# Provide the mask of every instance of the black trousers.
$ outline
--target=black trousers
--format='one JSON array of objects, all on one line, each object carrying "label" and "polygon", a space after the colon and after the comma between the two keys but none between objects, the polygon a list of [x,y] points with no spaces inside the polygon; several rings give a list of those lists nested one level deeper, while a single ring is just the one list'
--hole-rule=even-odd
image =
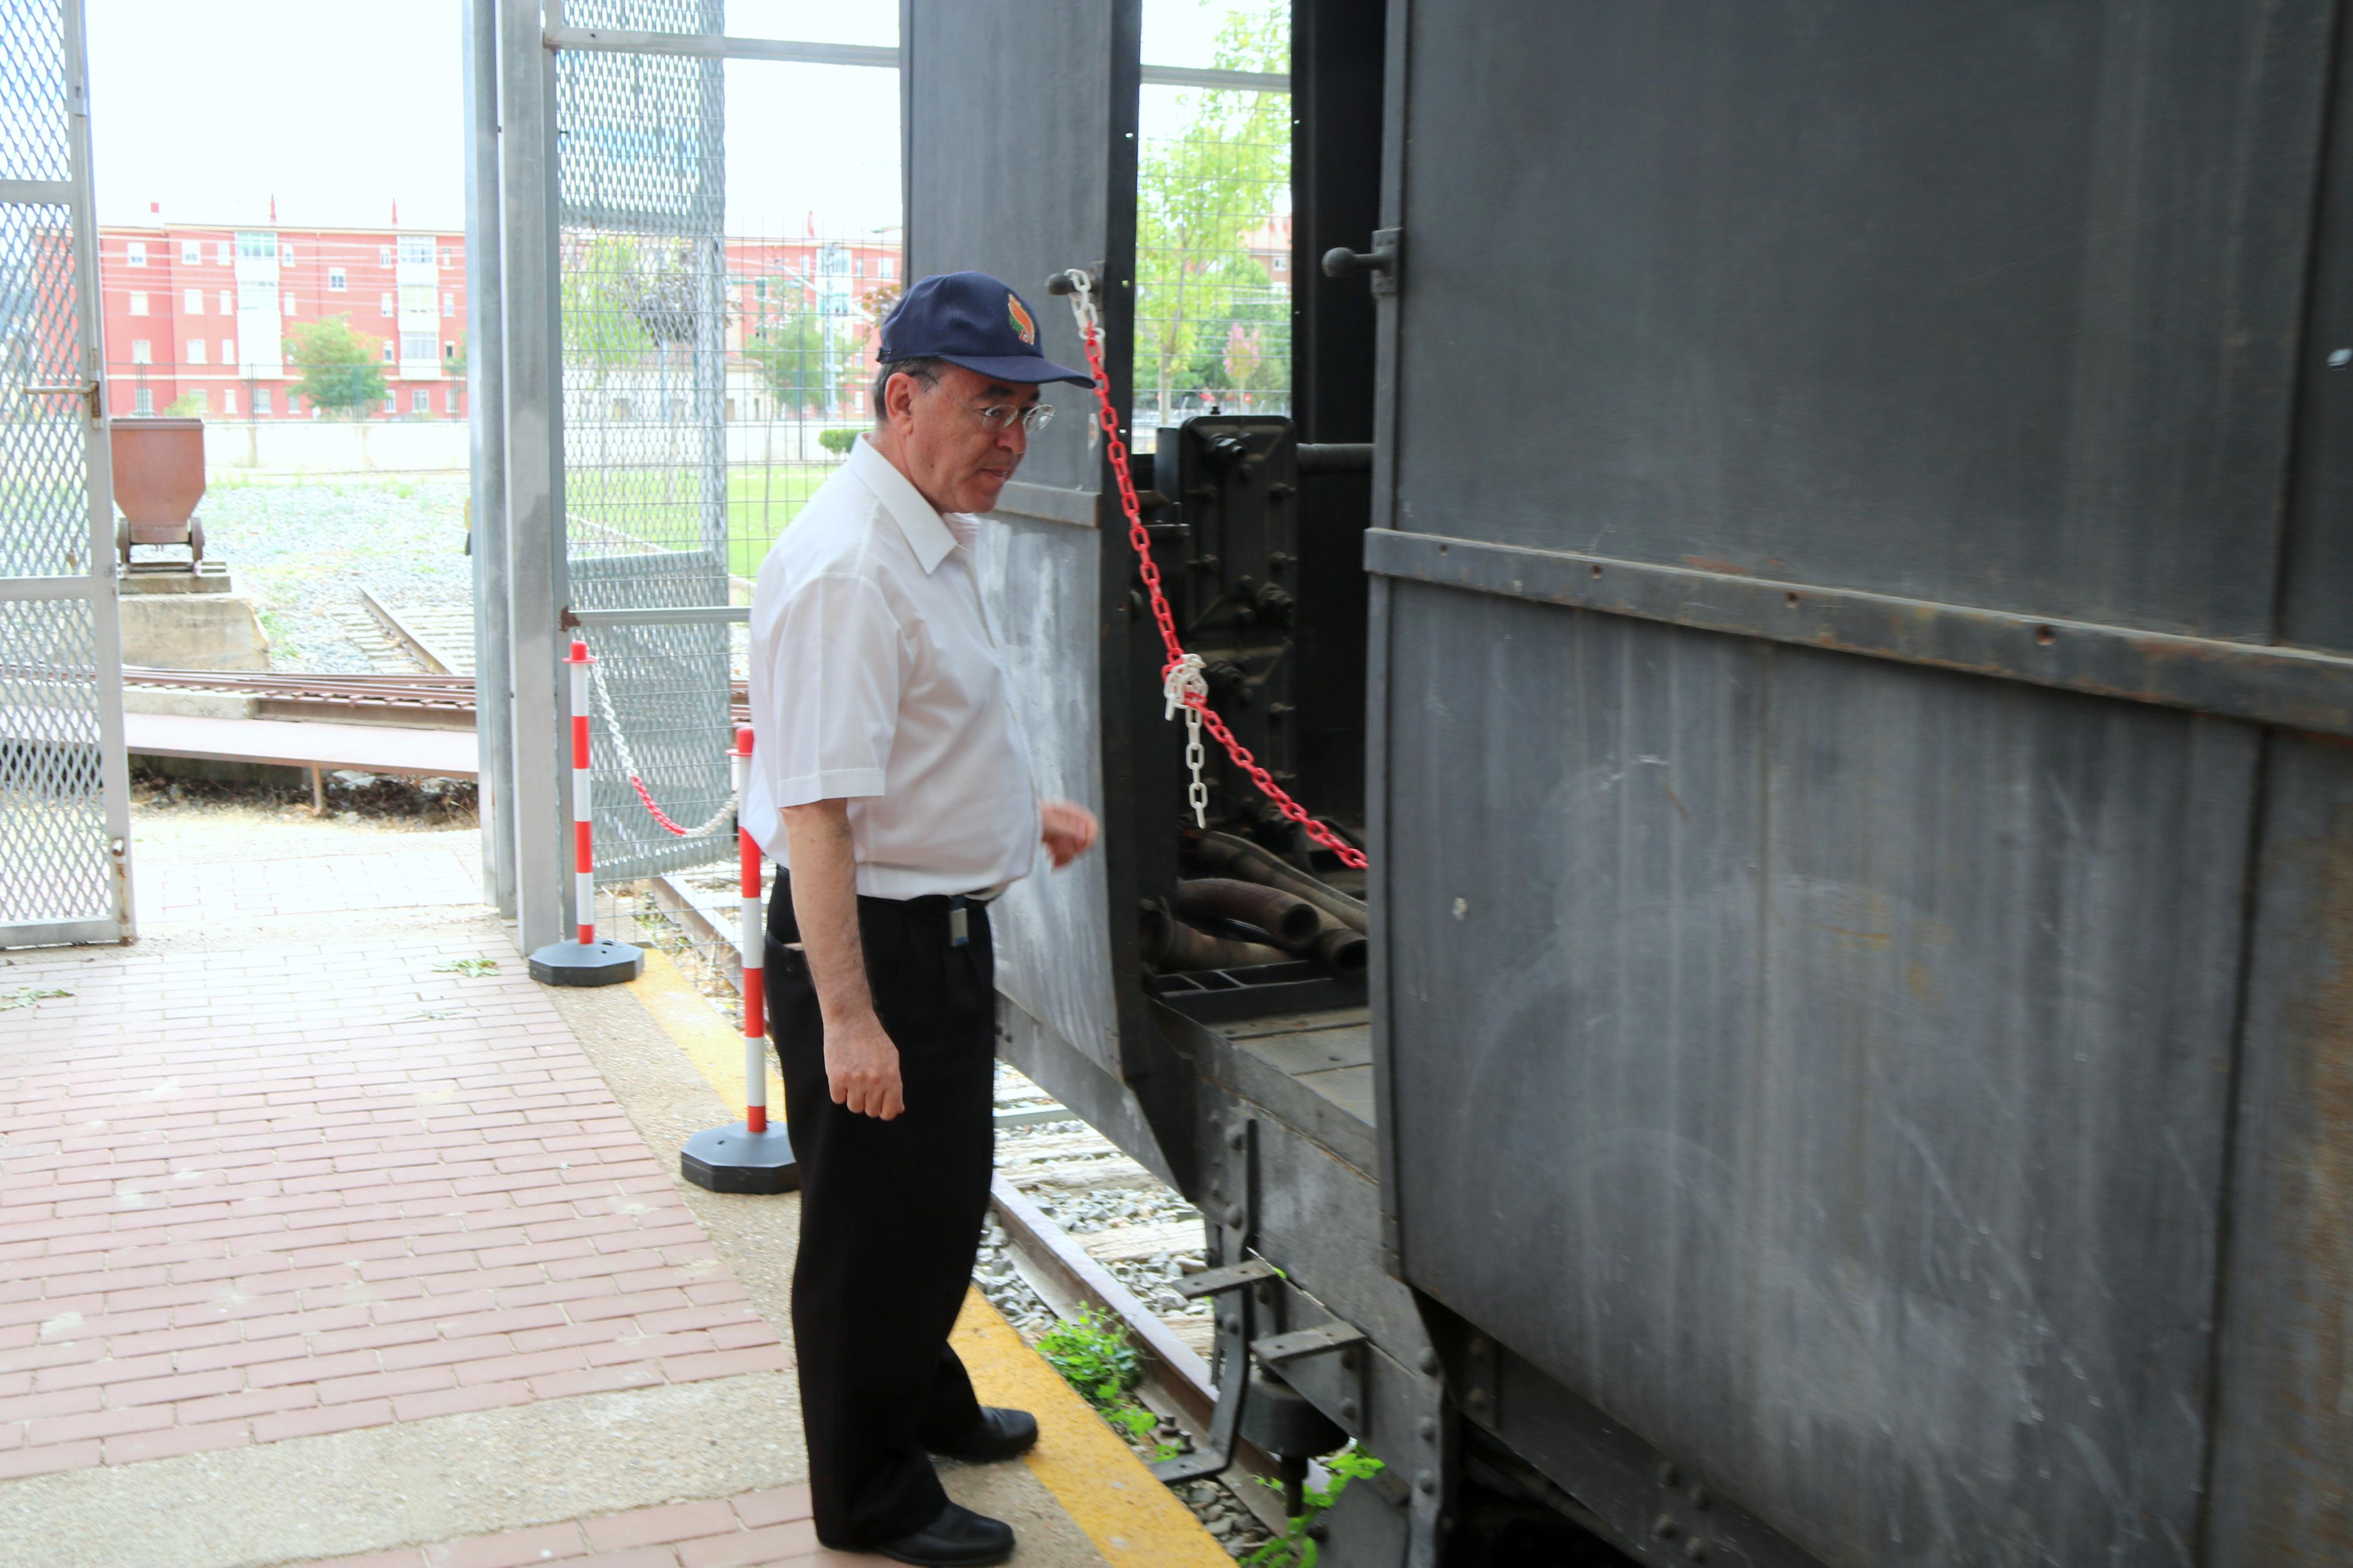
[{"label": "black trousers", "polygon": [[765,958],[770,1030],[781,1060],[789,1134],[801,1168],[802,1212],[792,1310],[817,1535],[828,1548],[859,1551],[930,1524],[948,1500],[924,1449],[962,1439],[980,1416],[969,1379],[947,1341],[971,1280],[993,1167],[994,952],[985,908],[969,906],[967,944],[953,946],[946,899],[857,900],[867,974],[881,1022],[898,1048],[906,1110],[892,1122],[851,1112],[830,1098],[819,1005],[798,937],[787,878],[778,875],[770,899]]}]

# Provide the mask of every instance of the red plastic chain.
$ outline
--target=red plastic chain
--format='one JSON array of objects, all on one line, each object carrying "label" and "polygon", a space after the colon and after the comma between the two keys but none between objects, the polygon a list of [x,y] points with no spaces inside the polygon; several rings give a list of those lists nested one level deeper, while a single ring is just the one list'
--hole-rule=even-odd
[{"label": "red plastic chain", "polygon": [[[1164,680],[1183,660],[1185,656],[1129,470],[1129,453],[1121,435],[1110,392],[1098,325],[1091,310],[1082,323],[1083,344],[1097,398],[1097,420],[1106,437],[1111,464],[1128,526],[1128,535],[1167,657],[1163,668]],[[1366,855],[1312,816],[1276,783],[1271,774],[1238,740],[1200,693],[1187,691],[1180,700],[1199,714],[1204,726],[1256,786],[1281,812],[1351,868],[1365,869],[1368,863]]]},{"label": "red plastic chain", "polygon": [[656,805],[648,788],[639,777],[633,773],[629,775],[629,783],[647,811],[660,826],[674,836],[682,837],[692,837],[693,830],[677,824]]}]

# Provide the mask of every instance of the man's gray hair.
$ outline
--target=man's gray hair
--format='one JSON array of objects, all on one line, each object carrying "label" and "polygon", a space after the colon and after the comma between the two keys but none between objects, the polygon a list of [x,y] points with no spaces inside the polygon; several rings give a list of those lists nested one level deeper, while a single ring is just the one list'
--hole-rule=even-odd
[{"label": "man's gray hair", "polygon": [[936,382],[938,368],[942,362],[935,358],[920,357],[891,361],[881,365],[872,386],[871,402],[875,423],[878,428],[887,424],[888,416],[885,399],[890,380],[894,374],[905,374],[927,382]]}]

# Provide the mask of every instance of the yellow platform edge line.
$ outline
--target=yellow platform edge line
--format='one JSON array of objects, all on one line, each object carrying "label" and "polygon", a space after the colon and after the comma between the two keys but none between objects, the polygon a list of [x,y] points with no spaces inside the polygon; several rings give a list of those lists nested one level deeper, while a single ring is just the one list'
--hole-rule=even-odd
[{"label": "yellow platform edge line", "polygon": [[1020,1335],[976,1288],[970,1291],[951,1339],[983,1403],[1030,1410],[1040,1425],[1039,1443],[1024,1458],[1034,1475],[1113,1568],[1230,1568],[1232,1559],[1186,1505],[1152,1473],[1142,1459]]},{"label": "yellow platform edge line", "polygon": [[[641,978],[629,984],[631,992],[739,1119],[745,1108],[743,1038],[694,987],[666,952],[648,947]],[[784,1089],[774,1051],[765,1052],[768,1085],[767,1104],[772,1124],[781,1124],[784,1115]]]},{"label": "yellow platform edge line", "polygon": [[[1040,1423],[1040,1442],[1025,1458],[1030,1470],[1113,1568],[1229,1568],[1232,1559],[1186,1505],[1152,1474],[1142,1459],[1020,1336],[976,1288],[970,1291],[951,1339],[984,1402],[1029,1410]],[[648,948],[642,975],[630,988],[652,1017],[737,1115],[744,1111],[742,1041],[664,952]],[[772,1053],[769,1063],[771,1113],[780,1121],[784,1096]]]}]

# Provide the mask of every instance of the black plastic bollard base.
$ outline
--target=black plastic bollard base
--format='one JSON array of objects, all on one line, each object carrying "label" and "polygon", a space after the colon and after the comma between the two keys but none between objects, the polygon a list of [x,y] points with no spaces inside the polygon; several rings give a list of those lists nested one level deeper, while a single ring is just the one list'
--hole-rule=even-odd
[{"label": "black plastic bollard base", "polygon": [[589,987],[635,981],[643,973],[644,952],[634,946],[603,938],[590,945],[571,941],[546,945],[530,953],[527,962],[530,977],[545,984]]},{"label": "black plastic bollard base", "polygon": [[681,1152],[681,1175],[692,1184],[712,1192],[770,1194],[796,1190],[799,1184],[797,1163],[786,1131],[776,1127],[754,1134],[741,1124],[705,1131],[691,1137]]}]

